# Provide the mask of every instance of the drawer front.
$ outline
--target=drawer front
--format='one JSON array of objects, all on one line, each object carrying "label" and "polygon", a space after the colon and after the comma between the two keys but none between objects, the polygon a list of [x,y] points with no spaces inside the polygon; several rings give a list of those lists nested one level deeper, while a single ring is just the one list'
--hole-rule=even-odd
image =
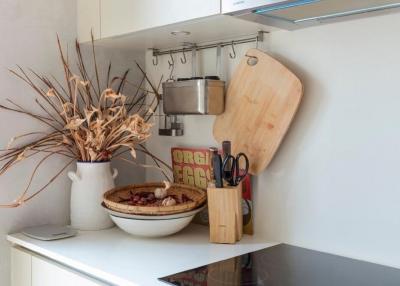
[{"label": "drawer front", "polygon": [[40,258],[33,256],[32,259],[32,286],[85,286],[94,286],[105,285],[81,274],[65,267],[61,265],[57,264],[46,259]]},{"label": "drawer front", "polygon": [[11,250],[11,286],[31,286],[31,263],[32,255],[18,248],[12,247]]}]

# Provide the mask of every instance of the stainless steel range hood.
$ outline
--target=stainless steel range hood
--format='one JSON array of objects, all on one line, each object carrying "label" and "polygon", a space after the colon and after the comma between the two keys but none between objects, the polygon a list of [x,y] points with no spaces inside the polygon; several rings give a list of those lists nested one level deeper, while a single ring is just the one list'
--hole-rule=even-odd
[{"label": "stainless steel range hood", "polygon": [[400,0],[299,0],[295,1],[269,0],[222,0],[222,13],[235,16],[243,19],[267,25],[291,30],[319,24],[333,22],[353,18],[373,15],[395,11],[400,11]]}]

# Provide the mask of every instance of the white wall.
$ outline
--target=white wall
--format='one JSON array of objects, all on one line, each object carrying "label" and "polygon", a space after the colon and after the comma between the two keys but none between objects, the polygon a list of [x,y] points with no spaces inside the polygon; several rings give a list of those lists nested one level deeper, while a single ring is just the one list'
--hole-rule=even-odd
[{"label": "white wall", "polygon": [[[400,77],[400,37],[398,31],[400,24],[400,14],[393,14],[384,16],[333,24],[291,32],[276,32],[270,35],[263,48],[287,65],[302,79],[305,87],[305,96],[295,120],[280,149],[268,169],[254,179],[255,209],[255,228],[257,233],[272,241],[279,241],[395,266],[400,267],[400,183],[399,179],[400,145],[400,97],[398,84]],[[170,146],[209,146],[215,144],[212,134],[213,116],[185,116],[185,137],[173,138],[154,136],[147,146],[169,161]],[[168,76],[167,57],[162,57],[160,66],[152,67],[150,53],[146,55],[147,71],[155,80],[162,74]],[[215,51],[206,51],[201,58],[202,70],[211,75],[215,70]],[[228,48],[225,52],[225,62],[228,78],[238,61],[227,59]],[[191,67],[179,65],[176,75],[187,76]],[[236,47],[239,56],[243,56],[244,52],[253,45],[249,44]],[[147,173],[148,179],[157,179],[156,173]]]},{"label": "white wall", "polygon": [[[0,104],[6,104],[5,99],[10,98],[22,105],[29,108],[33,106],[34,93],[25,84],[11,76],[7,69],[13,67],[18,64],[24,67],[28,67],[45,74],[51,74],[62,79],[62,71],[59,59],[56,42],[56,33],[59,33],[64,45],[69,47],[69,56],[72,57],[76,35],[76,6],[75,1],[66,0],[62,1],[44,0],[27,1],[19,0],[5,0],[0,2],[0,33],[1,37],[0,46]],[[6,234],[18,231],[23,227],[50,223],[55,224],[64,224],[69,222],[69,194],[70,182],[65,174],[57,179],[49,188],[27,204],[17,209],[0,209],[0,285],[10,285],[9,276],[9,245],[5,238]],[[16,198],[26,185],[34,165],[34,161],[28,161],[16,166],[12,171],[0,177],[0,204],[9,202]],[[2,111],[0,111],[0,148],[5,148],[10,137],[41,128],[39,124],[24,116]],[[135,67],[134,59],[140,59],[137,55],[99,48],[98,53],[98,61],[103,67],[102,77],[110,58],[113,63],[114,70],[122,72],[128,67]],[[121,162],[112,163],[119,168],[121,175],[116,182],[122,185],[144,176],[143,169],[138,170]],[[64,160],[55,158],[42,168],[42,172],[32,186],[32,191],[44,184],[51,173],[63,166]],[[138,72],[132,72],[130,78],[136,78]]]},{"label": "white wall", "polygon": [[[75,22],[70,20],[75,18],[75,1],[60,1],[42,0],[36,1],[8,0],[0,2],[0,10],[2,14],[0,18],[0,33],[1,37],[0,46],[0,84],[1,88],[0,101],[3,105],[6,98],[11,98],[27,107],[32,105],[32,92],[28,87],[10,75],[7,69],[19,64],[45,73],[60,74],[56,44],[56,31],[67,42],[72,42],[76,34]],[[68,216],[68,193],[64,185],[69,183],[65,177],[59,180],[44,193],[25,206],[17,209],[0,209],[0,285],[9,285],[9,246],[5,239],[6,234],[25,226],[49,223],[66,223]],[[20,165],[9,173],[0,177],[0,202],[4,203],[13,200],[25,186],[33,166],[33,162],[29,161]],[[23,116],[1,111],[0,116],[0,145],[3,149],[11,137],[39,127],[40,125],[30,119]],[[54,159],[44,168],[44,172],[62,167],[63,161],[59,159]],[[40,179],[32,187],[37,187],[45,182]]]}]

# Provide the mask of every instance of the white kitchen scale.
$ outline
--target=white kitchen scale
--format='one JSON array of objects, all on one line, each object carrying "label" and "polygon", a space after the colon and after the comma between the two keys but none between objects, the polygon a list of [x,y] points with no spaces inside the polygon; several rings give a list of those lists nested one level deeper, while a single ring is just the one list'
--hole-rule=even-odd
[{"label": "white kitchen scale", "polygon": [[22,230],[22,233],[27,236],[36,239],[46,241],[57,240],[72,237],[76,235],[77,231],[67,226],[49,225],[44,225],[42,226],[30,227]]}]

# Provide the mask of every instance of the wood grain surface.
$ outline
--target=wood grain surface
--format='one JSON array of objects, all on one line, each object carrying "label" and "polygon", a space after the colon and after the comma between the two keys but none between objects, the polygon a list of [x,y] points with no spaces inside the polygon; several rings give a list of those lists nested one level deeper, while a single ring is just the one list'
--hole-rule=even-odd
[{"label": "wood grain surface", "polygon": [[[300,103],[303,93],[303,86],[299,79],[292,72],[279,62],[262,51],[255,49],[250,49],[235,70],[226,94],[226,104],[224,113],[216,117],[213,130],[214,138],[220,143],[225,140],[230,140],[232,144],[232,154],[243,152],[248,156],[250,163],[249,173],[255,175],[260,173],[268,166],[288,129]],[[249,56],[258,58],[257,64],[252,66],[248,64]]]}]

